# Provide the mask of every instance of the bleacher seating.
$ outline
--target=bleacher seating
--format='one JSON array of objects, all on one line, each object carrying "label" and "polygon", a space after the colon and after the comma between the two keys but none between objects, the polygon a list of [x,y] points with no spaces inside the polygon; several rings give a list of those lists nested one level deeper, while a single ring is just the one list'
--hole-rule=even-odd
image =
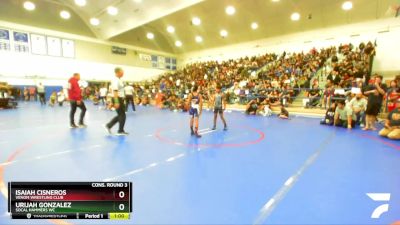
[{"label": "bleacher seating", "polygon": [[[248,57],[220,62],[213,61],[191,64],[174,73],[167,73],[151,83],[146,83],[136,86],[140,98],[144,95],[149,96],[154,100],[158,92],[162,92],[162,99],[167,100],[173,95],[180,99],[185,99],[192,86],[197,85],[201,87],[201,92],[206,102],[218,83],[223,86],[223,91],[227,94],[229,107],[244,108],[248,101],[255,98],[276,98],[277,105],[283,102],[283,98],[287,99],[288,110],[303,111],[310,111],[303,109],[302,99],[307,97],[307,91],[314,83],[318,83],[322,96],[329,73],[333,70],[339,70],[340,81],[334,87],[341,88],[351,88],[355,83],[357,77],[362,77],[367,80],[370,75],[371,61],[375,51],[371,42],[366,45],[361,43],[357,48],[351,44],[330,47],[318,50],[314,48],[306,53],[284,53],[280,55],[268,54],[256,57]],[[313,110],[317,112],[325,112],[322,110]]]}]

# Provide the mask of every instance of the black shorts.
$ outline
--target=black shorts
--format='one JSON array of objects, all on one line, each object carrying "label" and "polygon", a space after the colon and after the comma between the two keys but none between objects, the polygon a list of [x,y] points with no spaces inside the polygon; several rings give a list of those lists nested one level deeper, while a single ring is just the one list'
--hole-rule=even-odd
[{"label": "black shorts", "polygon": [[[347,128],[348,124],[348,121],[346,120],[339,120],[336,125],[336,126],[341,127]],[[356,124],[356,121],[352,120],[351,124],[352,128],[354,128]]]},{"label": "black shorts", "polygon": [[379,114],[381,106],[380,104],[370,104],[368,103],[367,105],[366,114],[369,115],[377,116]]},{"label": "black shorts", "polygon": [[220,113],[218,114],[221,114],[223,113],[223,109],[221,108],[214,108],[214,113],[216,114]]}]

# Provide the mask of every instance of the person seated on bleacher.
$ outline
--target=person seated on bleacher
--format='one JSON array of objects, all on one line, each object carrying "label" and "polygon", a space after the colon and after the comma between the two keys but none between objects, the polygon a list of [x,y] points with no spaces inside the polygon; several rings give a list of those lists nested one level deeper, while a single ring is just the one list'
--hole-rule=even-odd
[{"label": "person seated on bleacher", "polygon": [[253,99],[246,105],[246,109],[245,113],[248,115],[256,115],[259,105],[258,99]]},{"label": "person seated on bleacher", "polygon": [[298,84],[300,87],[301,88],[309,88],[306,83],[307,83],[307,77],[305,76],[301,76],[299,79]]},{"label": "person seated on bleacher", "polygon": [[270,104],[274,106],[275,106],[280,104],[279,99],[279,92],[277,90],[273,90],[268,96]]},{"label": "person seated on bleacher", "polygon": [[240,89],[239,94],[239,104],[245,104],[247,93],[248,95],[248,88],[247,90],[244,86]]},{"label": "person seated on bleacher", "polygon": [[297,81],[298,80],[294,80],[292,87],[290,91],[292,91],[292,97],[297,97],[300,92],[300,88],[301,88]]},{"label": "person seated on bleacher", "polygon": [[400,87],[399,89],[396,80],[392,80],[390,83],[390,88],[387,92],[387,104],[388,112],[389,112],[393,111],[396,107],[397,101],[400,97]]},{"label": "person seated on bleacher", "polygon": [[279,84],[278,79],[276,76],[271,83],[271,86],[274,88],[278,88]]},{"label": "person seated on bleacher", "polygon": [[10,95],[8,91],[9,90],[3,90],[5,91],[1,94],[0,95],[1,96],[3,97],[1,98],[8,99],[10,98]]},{"label": "person seated on bleacher", "polygon": [[176,95],[172,93],[171,96],[170,94],[167,100],[169,103],[168,105],[170,110],[173,111],[177,111],[178,107],[177,109],[177,99]]},{"label": "person seated on bleacher", "polygon": [[169,91],[166,91],[165,95],[163,92],[163,95],[161,99],[161,104],[160,108],[163,109],[165,109],[169,108],[170,104],[169,99],[169,95],[170,97]]},{"label": "person seated on bleacher", "polygon": [[365,123],[365,113],[367,106],[367,101],[364,97],[360,91],[359,93],[357,93],[355,97],[349,102],[348,107],[350,107],[355,114],[356,116],[356,124],[358,124],[361,126],[359,127],[364,127]]},{"label": "person seated on bleacher", "polygon": [[375,50],[375,45],[374,43],[373,45],[371,41],[369,41],[366,46],[364,50],[365,57],[366,57],[370,56],[375,55],[376,51]]},{"label": "person seated on bleacher", "polygon": [[400,140],[400,98],[397,102],[396,109],[389,113],[388,118],[385,123],[385,127],[379,132],[379,135],[384,137],[388,137],[389,139]]},{"label": "person seated on bleacher", "polygon": [[291,105],[292,104],[294,99],[297,95],[295,95],[295,91],[293,87],[291,85],[287,85],[287,86],[286,88],[289,95],[288,101]]},{"label": "person seated on bleacher", "polygon": [[162,100],[162,104],[161,108],[164,109],[168,109],[172,110],[172,111],[176,109],[176,98],[174,94],[169,91],[166,91],[166,93],[163,97]]},{"label": "person seated on bleacher", "polygon": [[360,81],[361,79],[361,82],[364,78],[364,74],[361,69],[357,66],[356,65],[353,69],[352,74],[353,72],[353,77],[357,80],[355,81]]},{"label": "person seated on bleacher", "polygon": [[326,109],[328,104],[328,106],[331,105],[332,98],[334,95],[334,90],[331,84],[330,83],[329,81],[325,86],[325,89],[323,94],[324,98],[324,109]]},{"label": "person seated on bleacher", "polygon": [[343,100],[339,100],[337,103],[334,120],[334,126],[342,127],[350,129],[354,128],[356,123],[356,117],[352,110],[350,108],[345,106],[345,101]]},{"label": "person seated on bleacher", "polygon": [[334,120],[336,108],[336,103],[333,102],[326,112],[325,117],[321,122],[320,120],[320,124],[323,125],[327,125],[332,126],[334,124]]},{"label": "person seated on bleacher", "polygon": [[395,81],[397,82],[397,86],[400,90],[400,75],[398,75],[395,77]]},{"label": "person seated on bleacher", "polygon": [[184,99],[179,98],[177,104],[177,109],[182,111],[183,112],[187,112],[189,109],[189,105],[188,105],[186,100]]},{"label": "person seated on bleacher", "polygon": [[264,116],[271,116],[272,114],[272,110],[271,105],[268,98],[265,98],[260,104],[258,109],[257,114]]},{"label": "person seated on bleacher", "polygon": [[357,82],[353,76],[349,76],[347,79],[343,79],[343,82],[342,83],[344,88],[349,89],[354,88],[352,87],[357,87]]},{"label": "person seated on bleacher", "polygon": [[310,108],[315,107],[317,106],[320,99],[320,91],[318,85],[319,84],[314,84],[311,90],[309,90],[308,95],[309,102],[307,103],[306,108]]},{"label": "person seated on bleacher", "polygon": [[284,119],[289,119],[289,112],[285,109],[284,105],[281,105],[281,111],[278,115],[279,118]]},{"label": "person seated on bleacher", "polygon": [[279,94],[280,104],[286,106],[287,106],[290,99],[290,94],[286,87],[287,86],[282,86],[281,93]]},{"label": "person seated on bleacher", "polygon": [[149,95],[145,94],[141,100],[141,104],[142,106],[146,106],[150,104],[150,97],[148,97],[152,95]]},{"label": "person seated on bleacher", "polygon": [[328,75],[327,80],[330,80],[334,85],[338,85],[340,83],[341,79],[339,75],[339,70],[338,72],[335,68],[334,70],[332,70],[331,74]]},{"label": "person seated on bleacher", "polygon": [[159,90],[155,96],[155,103],[156,107],[161,109],[163,106],[163,101],[165,101],[165,95],[162,90]]},{"label": "person seated on bleacher", "polygon": [[237,82],[235,82],[231,89],[232,91],[232,96],[230,100],[231,102],[231,104],[236,103],[236,102],[239,98],[240,92],[241,92],[241,88],[239,87],[239,83]]}]

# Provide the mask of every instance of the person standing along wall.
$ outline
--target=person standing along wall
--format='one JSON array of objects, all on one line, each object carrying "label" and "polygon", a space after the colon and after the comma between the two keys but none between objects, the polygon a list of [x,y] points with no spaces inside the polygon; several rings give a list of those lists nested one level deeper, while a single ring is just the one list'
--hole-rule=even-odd
[{"label": "person standing along wall", "polygon": [[125,94],[126,106],[126,111],[127,113],[129,104],[133,105],[132,106],[133,111],[136,111],[134,101],[134,89],[132,85],[134,84],[130,83],[128,85],[124,87]]},{"label": "person standing along wall", "polygon": [[23,93],[24,99],[24,101],[29,101],[30,100],[29,91],[27,87],[24,87]]},{"label": "person standing along wall", "polygon": [[102,103],[103,107],[105,104],[108,90],[107,89],[107,85],[104,85],[104,86],[100,88],[99,93],[100,91],[100,95],[99,99]]},{"label": "person standing along wall", "polygon": [[71,108],[70,113],[70,128],[78,128],[74,121],[74,118],[77,107],[79,107],[81,110],[79,122],[79,128],[83,128],[87,126],[84,123],[84,117],[86,112],[86,108],[84,103],[82,100],[82,94],[81,89],[79,86],[78,82],[80,79],[80,75],[79,73],[75,73],[68,81],[69,85],[68,90],[68,96],[70,103]]},{"label": "person standing along wall", "polygon": [[30,86],[32,87],[29,87],[29,100],[32,101],[37,101],[36,96],[36,88],[34,86]]},{"label": "person standing along wall", "polygon": [[46,105],[45,92],[45,88],[43,84],[42,83],[38,83],[40,84],[37,87],[37,92],[39,96],[40,104],[42,105]]},{"label": "person standing along wall", "polygon": [[65,95],[63,91],[64,90],[60,90],[57,94],[57,101],[60,107],[64,105],[63,104],[65,100]]}]

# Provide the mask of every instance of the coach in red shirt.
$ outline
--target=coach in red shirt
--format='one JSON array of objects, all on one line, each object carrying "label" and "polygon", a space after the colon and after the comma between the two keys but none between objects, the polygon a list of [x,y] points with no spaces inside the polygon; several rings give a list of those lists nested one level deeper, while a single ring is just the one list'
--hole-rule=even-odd
[{"label": "coach in red shirt", "polygon": [[68,91],[68,95],[70,103],[71,108],[70,113],[70,128],[78,128],[74,121],[74,118],[77,107],[79,107],[81,110],[80,118],[79,123],[79,127],[82,128],[87,127],[84,123],[84,117],[86,112],[86,108],[84,103],[82,100],[81,89],[80,89],[78,81],[80,80],[80,75],[79,73],[75,73],[69,80]]}]

